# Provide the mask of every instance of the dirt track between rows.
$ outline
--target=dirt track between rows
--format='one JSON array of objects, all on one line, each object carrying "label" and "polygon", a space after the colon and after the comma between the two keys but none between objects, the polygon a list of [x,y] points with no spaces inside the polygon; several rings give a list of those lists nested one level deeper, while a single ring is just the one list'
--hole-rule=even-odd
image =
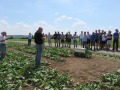
[{"label": "dirt track between rows", "polygon": [[72,57],[66,58],[67,59],[63,62],[57,62],[52,60],[46,59],[44,59],[50,63],[50,67],[52,68],[56,68],[60,73],[68,73],[71,77],[74,83],[82,82],[84,83],[98,80],[102,74],[104,74],[110,72],[115,71],[119,69],[120,69],[120,61],[116,61],[105,59],[101,57],[97,57],[95,56],[91,58],[93,59],[77,58],[73,56]]}]

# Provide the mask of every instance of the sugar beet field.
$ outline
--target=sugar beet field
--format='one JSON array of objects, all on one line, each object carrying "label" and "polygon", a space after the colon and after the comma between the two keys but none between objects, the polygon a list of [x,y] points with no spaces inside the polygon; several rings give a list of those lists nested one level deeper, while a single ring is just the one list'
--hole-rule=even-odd
[{"label": "sugar beet field", "polygon": [[2,61],[0,61],[0,90],[120,90],[120,70],[119,72],[120,66],[120,56],[104,54],[102,53],[93,53],[93,54],[92,58],[86,59],[87,58],[82,58],[74,57],[73,50],[74,49],[62,48],[49,47],[45,46],[43,49],[43,55],[40,68],[35,68],[34,65],[34,61],[36,49],[34,45],[30,46],[27,46],[27,44],[20,43],[16,43],[8,42],[7,45],[7,51],[6,58]]}]

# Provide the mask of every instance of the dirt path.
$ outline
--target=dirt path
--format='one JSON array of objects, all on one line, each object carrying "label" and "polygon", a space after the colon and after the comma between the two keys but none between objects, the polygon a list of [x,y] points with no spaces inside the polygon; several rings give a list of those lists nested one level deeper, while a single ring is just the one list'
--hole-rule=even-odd
[{"label": "dirt path", "polygon": [[95,57],[95,55],[92,59],[78,58],[77,58],[73,56],[74,57],[66,58],[67,59],[63,62],[56,62],[48,59],[47,61],[52,64],[49,66],[52,68],[56,68],[59,72],[64,73],[62,72],[68,73],[71,77],[74,83],[83,82],[87,83],[86,82],[94,81],[100,78],[101,75],[109,72],[115,71],[119,69],[120,69],[120,63],[119,61],[115,62],[117,61],[108,60],[100,57]]}]

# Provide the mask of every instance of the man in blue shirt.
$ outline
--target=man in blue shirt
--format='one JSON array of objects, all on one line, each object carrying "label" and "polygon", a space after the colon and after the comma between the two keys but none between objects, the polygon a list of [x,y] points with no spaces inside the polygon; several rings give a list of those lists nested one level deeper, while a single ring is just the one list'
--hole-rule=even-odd
[{"label": "man in blue shirt", "polygon": [[113,51],[115,48],[115,43],[116,45],[116,49],[118,52],[118,48],[119,36],[118,29],[114,30],[116,31],[113,35]]}]

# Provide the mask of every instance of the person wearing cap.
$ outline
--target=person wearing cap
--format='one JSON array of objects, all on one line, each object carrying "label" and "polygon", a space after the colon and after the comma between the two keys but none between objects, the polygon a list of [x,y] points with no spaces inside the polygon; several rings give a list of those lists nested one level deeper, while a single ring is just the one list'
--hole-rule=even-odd
[{"label": "person wearing cap", "polygon": [[41,59],[42,55],[43,41],[43,33],[42,35],[43,28],[39,27],[37,31],[35,32],[34,37],[35,42],[36,46],[36,51],[37,49],[36,53],[35,62],[35,67],[40,67]]},{"label": "person wearing cap", "polygon": [[6,45],[5,40],[6,42],[7,38],[6,32],[1,32],[0,41],[0,60],[3,60],[5,58],[6,52]]}]

